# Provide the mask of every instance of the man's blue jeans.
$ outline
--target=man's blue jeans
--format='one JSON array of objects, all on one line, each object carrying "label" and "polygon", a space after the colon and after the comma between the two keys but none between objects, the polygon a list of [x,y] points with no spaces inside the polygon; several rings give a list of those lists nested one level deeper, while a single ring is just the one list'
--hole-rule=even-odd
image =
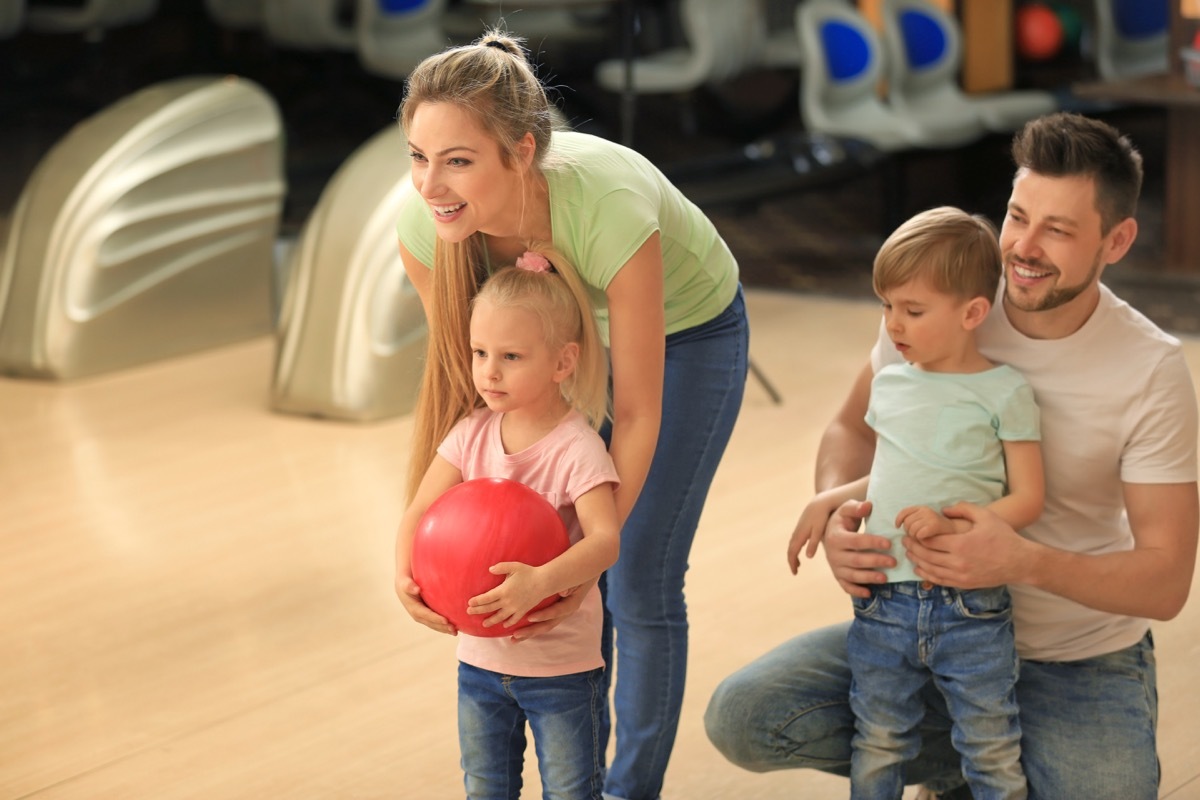
[{"label": "man's blue jeans", "polygon": [[603,648],[606,663],[612,666],[613,634],[615,639],[617,677],[613,693],[616,734],[615,754],[605,781],[605,797],[629,800],[652,800],[659,796],[677,731],[684,690],[688,644],[688,625],[683,591],[690,550],[707,494],[740,410],[748,368],[749,331],[742,291],[740,287],[732,304],[713,320],[667,337],[662,418],[658,442],[644,487],[621,533],[621,552],[617,563],[605,574],[606,620]]},{"label": "man's blue jeans", "polygon": [[[1140,642],[1110,654],[1071,662],[1021,661],[1017,689],[1022,735],[1022,763],[1032,796],[1049,800],[1155,800],[1160,776],[1156,752],[1157,696],[1153,641],[1148,633]],[[725,679],[711,698],[705,719],[709,739],[731,762],[753,771],[810,768],[848,776],[855,719],[848,702],[851,678],[846,646],[848,622],[796,636]],[[927,686],[922,750],[910,765],[905,779],[942,791],[962,783],[960,760],[951,743],[949,718],[939,693]]]},{"label": "man's blue jeans", "polygon": [[600,800],[603,777],[603,755],[599,733],[602,710],[608,701],[604,694],[603,669],[555,677],[519,677],[504,675],[459,663],[458,715],[460,748],[466,795],[469,800],[518,800],[521,794],[526,720],[532,730],[544,796],[548,800]]},{"label": "man's blue jeans", "polygon": [[1013,633],[1011,600],[1004,586],[966,591],[909,581],[873,586],[870,598],[853,598],[855,617],[847,636],[848,658],[852,673],[849,701],[857,722],[851,765],[852,800],[893,800],[903,793],[906,763],[917,757],[921,745],[919,727],[926,713],[922,690],[931,682],[944,699],[952,722],[951,741],[964,760],[963,770],[975,800],[1024,800],[1028,793],[1020,762],[1020,730],[1015,692],[1018,670]]}]

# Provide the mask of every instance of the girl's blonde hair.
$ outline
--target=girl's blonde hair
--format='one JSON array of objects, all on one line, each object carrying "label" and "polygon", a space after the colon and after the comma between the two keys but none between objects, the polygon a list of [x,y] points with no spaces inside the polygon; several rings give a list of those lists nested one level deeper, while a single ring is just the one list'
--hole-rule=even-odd
[{"label": "girl's blonde hair", "polygon": [[[481,297],[501,307],[520,307],[538,316],[547,345],[555,349],[574,341],[580,347],[575,372],[561,385],[566,401],[585,416],[594,428],[599,429],[608,415],[608,363],[584,281],[562,255],[546,245],[530,245],[530,249],[545,256],[554,267],[554,272],[541,273],[515,267],[504,267],[489,277],[478,276],[465,264],[457,273],[472,276],[456,290],[470,293],[465,304],[464,323],[453,336],[447,326],[430,321],[430,337],[425,368],[415,414],[414,439],[409,461],[408,496],[413,497],[439,446],[456,423],[484,404],[473,384],[469,325],[471,308]],[[435,330],[445,331],[444,335],[434,335]]]},{"label": "girl's blonde hair", "polygon": [[995,299],[1002,270],[1002,259],[995,228],[985,217],[970,214],[955,207],[944,206],[927,210],[916,215],[897,228],[882,245],[874,261],[873,284],[875,292],[879,295],[917,279],[925,281],[935,290],[964,300],[980,296],[991,302]]},{"label": "girl's blonde hair", "polygon": [[[519,147],[527,133],[532,135],[535,147],[532,164],[538,171],[547,164],[555,117],[546,92],[528,60],[520,38],[491,29],[471,45],[453,47],[425,59],[409,75],[397,117],[407,135],[417,108],[423,103],[449,103],[467,113],[498,144],[502,163],[515,170],[520,161]],[[478,231],[460,242],[450,243],[436,239],[429,302],[426,313],[429,330],[428,352],[416,412],[416,426],[409,467],[408,496],[413,496],[440,443],[456,422],[482,403],[473,387],[469,347],[470,304],[487,276],[485,238]],[[564,274],[571,268],[563,262],[560,271]]]},{"label": "girl's blonde hair", "polygon": [[550,272],[538,272],[513,266],[499,270],[486,281],[472,303],[487,301],[498,307],[524,309],[539,318],[546,345],[555,351],[572,342],[578,345],[579,353],[575,370],[562,385],[563,394],[568,403],[583,414],[597,431],[607,417],[608,379],[607,363],[587,291],[574,269],[567,264],[562,255],[544,246],[536,246],[533,251],[544,255],[555,268]]}]

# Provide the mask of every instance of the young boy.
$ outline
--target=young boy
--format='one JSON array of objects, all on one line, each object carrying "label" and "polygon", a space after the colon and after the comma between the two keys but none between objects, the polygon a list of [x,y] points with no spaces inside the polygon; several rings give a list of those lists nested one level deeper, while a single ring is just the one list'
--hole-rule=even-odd
[{"label": "young boy", "polygon": [[[991,363],[975,347],[975,330],[987,316],[998,287],[1002,264],[995,231],[987,221],[946,206],[920,213],[898,228],[883,245],[874,263],[874,289],[883,301],[885,330],[906,362],[883,367],[873,379],[866,418],[878,441],[870,476],[819,494],[805,509],[787,550],[793,573],[803,548],[811,559],[833,512],[847,500],[866,498],[871,505],[866,531],[898,541],[906,534],[921,539],[967,527],[941,515],[940,510],[962,500],[987,507],[1018,530],[1035,521],[1042,511],[1044,494],[1038,410],[1030,387],[1016,370]],[[901,798],[905,765],[920,749],[919,725],[926,711],[921,691],[930,680],[946,700],[966,780],[976,798],[1025,798],[1027,791],[1019,759],[1020,732],[1014,690],[1017,672],[1010,600],[1005,586],[960,591],[922,581],[902,557],[868,598],[854,598],[855,614],[848,640],[852,681],[850,699],[856,722],[851,765],[852,798]]]}]

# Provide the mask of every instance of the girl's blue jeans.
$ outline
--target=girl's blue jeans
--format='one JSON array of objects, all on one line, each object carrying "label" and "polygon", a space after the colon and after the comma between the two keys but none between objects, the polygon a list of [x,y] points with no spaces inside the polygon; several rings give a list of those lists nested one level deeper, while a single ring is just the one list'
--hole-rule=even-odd
[{"label": "girl's blue jeans", "polygon": [[656,450],[642,492],[622,530],[620,557],[601,582],[606,599],[604,658],[611,668],[615,637],[617,680],[612,694],[615,723],[615,754],[606,776],[604,797],[625,800],[653,800],[659,796],[678,725],[684,689],[688,644],[688,625],[683,590],[690,549],[712,479],[729,440],[741,406],[748,368],[749,329],[741,287],[729,307],[711,321],[666,337],[662,420]]},{"label": "girl's blue jeans", "polygon": [[[1153,638],[1148,634],[1140,642],[1109,654],[1070,662],[1020,661],[1017,690],[1022,738],[1022,763],[1032,798],[1086,798],[1090,800],[1155,800],[1160,776],[1156,752],[1157,698]],[[704,719],[710,740],[729,761],[755,772],[808,767],[840,775],[849,775],[854,719],[849,702],[851,675],[847,653],[848,622],[802,634],[786,642],[724,679],[711,699]],[[942,792],[962,784],[960,759],[952,745],[946,704],[937,691],[926,686],[921,751],[909,765],[905,779]]]},{"label": "girl's blue jeans", "polygon": [[461,759],[467,800],[519,800],[521,792],[527,721],[532,732],[545,800],[600,800],[603,777],[603,750],[600,743],[600,725],[606,701],[602,669],[556,677],[515,677],[481,669],[459,662],[458,718]]},{"label": "girl's blue jeans", "polygon": [[1018,669],[1013,633],[1011,601],[1006,587],[961,590],[910,581],[875,586],[867,599],[853,598],[855,617],[847,636],[848,658],[852,673],[849,701],[856,720],[851,766],[851,800],[892,800],[902,796],[906,764],[918,755],[921,744],[919,726],[925,715],[924,689],[930,682],[944,699],[951,721],[951,741],[963,760],[963,771],[975,800],[1024,800],[1028,793],[1020,762],[1020,731],[1015,691]]}]

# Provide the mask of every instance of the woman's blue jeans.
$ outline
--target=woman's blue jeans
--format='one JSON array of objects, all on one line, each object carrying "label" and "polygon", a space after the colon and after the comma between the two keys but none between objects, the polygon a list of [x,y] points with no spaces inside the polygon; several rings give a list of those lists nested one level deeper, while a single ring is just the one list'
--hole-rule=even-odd
[{"label": "woman's blue jeans", "polygon": [[615,637],[617,679],[613,692],[616,744],[614,758],[606,774],[605,797],[626,800],[653,800],[659,796],[678,725],[684,689],[688,644],[688,625],[683,590],[690,549],[712,479],[732,433],[741,405],[748,368],[749,329],[741,287],[726,310],[708,323],[667,336],[662,419],[656,451],[641,494],[623,528],[619,561],[607,572],[602,583],[606,598],[604,658],[611,667]]},{"label": "woman's blue jeans", "polygon": [[917,756],[921,746],[919,727],[925,715],[924,688],[931,682],[944,699],[952,720],[951,740],[964,761],[963,771],[976,800],[1025,800],[1028,788],[1020,764],[1020,731],[1015,689],[1019,668],[1014,644],[1011,600],[1005,587],[962,590],[910,581],[873,586],[870,598],[853,598],[855,617],[846,640],[852,677],[849,700],[857,722],[851,765],[851,800],[890,800],[902,796],[906,764]]},{"label": "woman's blue jeans", "polygon": [[600,800],[604,752],[600,744],[600,722],[607,700],[604,691],[603,669],[555,677],[521,677],[504,675],[460,663],[458,705],[459,739],[467,800],[520,800],[527,720],[532,731],[545,800]]},{"label": "woman's blue jeans", "polygon": [[[1083,798],[1090,800],[1155,800],[1160,776],[1156,752],[1157,698],[1153,638],[1148,634],[1138,643],[1110,654],[1069,662],[1021,661],[1017,689],[1022,741],[1022,763],[1032,797],[1048,800]],[[725,679],[712,696],[704,719],[710,740],[729,761],[754,772],[808,767],[839,775],[849,775],[854,719],[849,703],[851,673],[847,658],[847,622],[796,636]],[[950,722],[940,693],[926,686],[921,751],[907,769],[906,780],[943,791],[962,784],[960,760],[950,741]]]}]

